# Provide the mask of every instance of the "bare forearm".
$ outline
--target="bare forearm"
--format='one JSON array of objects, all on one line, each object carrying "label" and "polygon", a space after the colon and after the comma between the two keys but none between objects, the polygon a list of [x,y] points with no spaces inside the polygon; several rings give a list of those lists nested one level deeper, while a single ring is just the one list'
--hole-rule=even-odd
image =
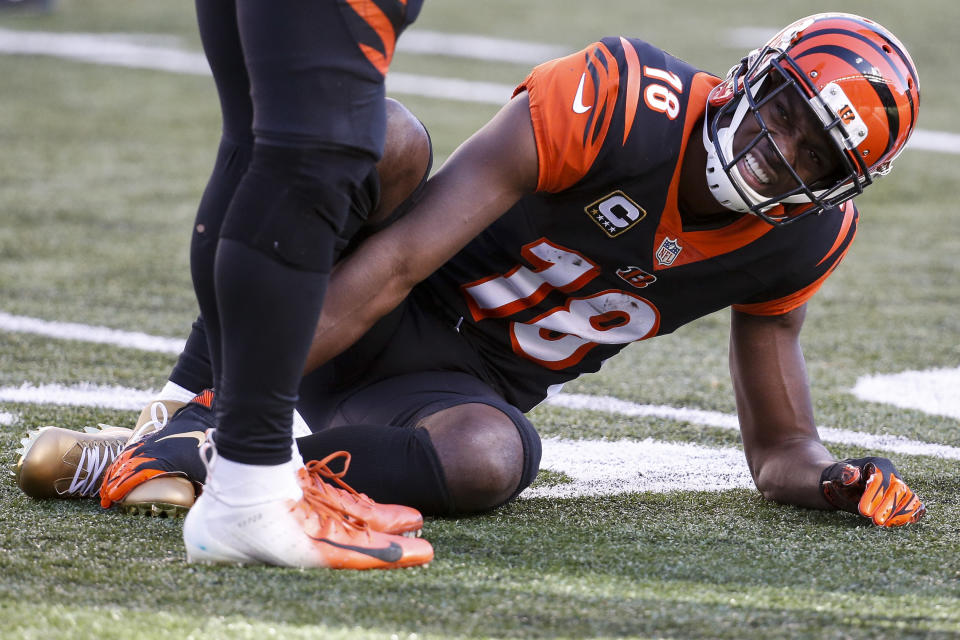
[{"label": "bare forearm", "polygon": [[[372,250],[371,255],[380,255],[381,265],[364,264],[364,260],[348,260],[339,264],[335,270],[325,297],[324,304],[307,358],[304,373],[308,373],[339,354],[359,339],[377,320],[391,311],[406,297],[414,283],[412,280],[392,277],[395,273],[390,265],[398,264],[390,259],[391,251],[380,254]],[[367,242],[378,242],[375,238]]]},{"label": "bare forearm", "polygon": [[[376,321],[399,305],[417,283],[428,277],[489,223],[494,216],[488,213],[505,211],[518,197],[515,193],[501,194],[475,188],[459,179],[455,164],[435,176],[427,186],[422,199],[415,210],[386,230],[370,237],[349,257],[337,265],[331,279],[304,372],[310,372],[344,350],[363,335]],[[472,208],[461,206],[461,202],[472,202]],[[433,212],[442,212],[442,215],[428,215]]]},{"label": "bare forearm", "polygon": [[757,487],[765,498],[778,502],[814,508],[829,508],[819,492],[820,473],[833,462],[833,458],[820,441],[815,425],[805,366],[798,339],[804,311],[800,309],[788,316],[769,318],[760,318],[734,313],[731,336],[730,365],[747,459]]}]

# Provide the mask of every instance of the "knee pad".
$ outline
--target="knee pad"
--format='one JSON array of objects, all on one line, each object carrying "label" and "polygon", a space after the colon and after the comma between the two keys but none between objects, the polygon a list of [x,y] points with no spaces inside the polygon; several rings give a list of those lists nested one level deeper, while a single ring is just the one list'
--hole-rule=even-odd
[{"label": "knee pad", "polygon": [[259,144],[254,147],[253,159],[231,202],[220,236],[236,240],[281,262],[306,271],[325,272],[332,266],[338,234],[347,226],[346,222],[351,212],[351,203],[361,190],[361,185],[373,165],[373,158],[348,152],[317,148],[279,147]]}]

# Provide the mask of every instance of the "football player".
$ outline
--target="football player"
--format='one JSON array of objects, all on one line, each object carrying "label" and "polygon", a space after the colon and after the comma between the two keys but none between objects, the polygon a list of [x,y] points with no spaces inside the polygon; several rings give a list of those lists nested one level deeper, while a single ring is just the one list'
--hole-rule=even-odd
[{"label": "football player", "polygon": [[860,16],[831,13],[798,19],[741,60],[721,81],[648,44],[629,38],[608,38],[534,69],[500,113],[456,151],[429,183],[419,207],[342,262],[329,291],[308,364],[323,363],[360,337],[359,342],[305,381],[301,411],[317,433],[299,442],[306,459],[341,448],[355,453],[347,480],[378,499],[412,505],[436,514],[493,508],[526,488],[536,472],[540,441],[524,413],[569,380],[594,370],[628,343],[666,334],[705,314],[731,307],[730,366],[745,451],[757,488],[769,500],[808,507],[844,509],[890,527],[922,518],[925,508],[888,459],[876,457],[836,461],[818,439],[799,337],[807,302],[848,252],[860,219],[852,199],[889,171],[915,127],[919,105],[918,73],[905,47],[884,27]]},{"label": "football player", "polygon": [[[920,103],[916,68],[900,40],[876,22],[848,14],[820,14],[799,20],[747,55],[721,81],[637,40],[611,37],[533,70],[501,112],[457,151],[430,182],[417,209],[372,239],[338,268],[308,362],[322,363],[373,326],[356,345],[327,366],[345,395],[328,403],[328,381],[306,379],[301,408],[310,425],[326,427],[299,444],[306,458],[342,448],[355,453],[348,480],[377,498],[443,513],[488,509],[515,495],[534,478],[539,450],[536,432],[521,415],[569,379],[594,370],[630,342],[668,333],[695,318],[731,306],[730,366],[747,460],[763,497],[792,505],[850,510],[884,526],[912,523],[925,509],[888,460],[874,457],[836,462],[818,438],[799,337],[807,302],[848,252],[860,218],[852,199],[889,170],[914,129]],[[389,474],[384,467],[405,456],[411,459],[403,473]],[[438,400],[409,400],[435,390]],[[433,477],[432,492],[417,485]],[[416,427],[397,431],[396,422]]]},{"label": "football player", "polygon": [[[321,459],[341,450],[353,455],[341,479],[378,501],[408,505],[432,515],[489,510],[518,495],[537,475],[540,439],[524,413],[581,373],[593,372],[628,343],[670,333],[690,320],[731,307],[730,367],[747,461],[759,491],[768,500],[814,508],[847,510],[884,527],[908,524],[924,516],[925,508],[890,461],[879,456],[837,461],[818,439],[799,336],[808,301],[849,251],[860,219],[852,199],[888,172],[914,129],[920,101],[917,71],[904,46],[884,27],[856,15],[830,13],[801,18],[742,59],[723,80],[694,68],[647,43],[632,38],[606,38],[577,53],[536,67],[498,114],[455,152],[430,182],[412,212],[369,239],[337,266],[308,357],[298,407],[314,433],[296,441],[304,459]],[[169,426],[203,425],[200,409],[175,415]]]}]

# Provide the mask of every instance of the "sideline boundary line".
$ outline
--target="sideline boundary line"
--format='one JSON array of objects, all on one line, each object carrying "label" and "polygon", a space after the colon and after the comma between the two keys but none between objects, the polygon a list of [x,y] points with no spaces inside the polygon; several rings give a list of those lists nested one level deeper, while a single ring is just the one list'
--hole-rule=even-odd
[{"label": "sideline boundary line", "polygon": [[[174,38],[148,34],[99,33],[62,33],[0,29],[0,54],[49,56],[97,64],[198,75],[210,75],[209,66],[203,54],[180,48]],[[500,62],[518,62],[529,66],[571,51],[563,46],[470,35],[411,30],[398,43],[398,50],[416,54],[443,55]],[[512,94],[513,85],[395,72],[387,75],[387,92],[474,103],[501,105],[507,102]],[[909,149],[954,154],[960,153],[960,134],[917,129],[908,144]],[[749,28],[753,30],[732,30],[728,43],[737,42],[746,34],[767,33],[767,28]]]}]

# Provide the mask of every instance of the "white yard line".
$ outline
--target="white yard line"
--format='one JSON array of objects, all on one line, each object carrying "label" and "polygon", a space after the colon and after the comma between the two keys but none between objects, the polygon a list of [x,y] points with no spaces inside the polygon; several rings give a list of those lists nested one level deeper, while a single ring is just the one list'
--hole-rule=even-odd
[{"label": "white yard line", "polygon": [[0,29],[0,53],[18,55],[38,55],[111,66],[156,70],[197,75],[210,75],[210,70],[204,55],[168,43],[158,44],[156,38],[141,39],[132,34],[57,33]]},{"label": "white yard line", "polygon": [[[546,404],[579,410],[590,410],[636,417],[654,417],[738,431],[739,425],[736,415],[704,410],[655,405],[638,404],[607,396],[560,393],[547,399]],[[910,455],[923,455],[960,460],[960,447],[956,447],[912,440],[896,435],[875,434],[820,426],[818,430],[822,440],[826,442],[859,446],[871,450],[876,449]]]},{"label": "white yard line", "polygon": [[960,420],[960,367],[952,369],[946,368],[921,371],[907,371],[891,374],[881,374],[862,377],[857,382],[852,391],[860,400],[890,404],[901,408],[914,409],[928,414],[944,416]]},{"label": "white yard line", "polygon": [[50,321],[14,315],[0,311],[0,331],[29,333],[53,338],[106,344],[145,351],[178,354],[182,351],[185,341],[181,339],[158,337],[139,332],[132,332],[68,322]]},{"label": "white yard line", "polygon": [[[719,491],[754,487],[742,450],[734,447],[714,448],[692,443],[668,442],[653,440],[573,440],[561,438],[544,438],[541,469],[562,473],[572,481],[528,489],[521,495],[525,498],[593,496],[632,492]],[[0,402],[86,406],[133,411],[139,410],[155,396],[158,391],[92,384],[62,385],[55,384],[33,385],[26,383],[17,387],[0,387]],[[736,428],[736,417],[723,413],[673,407],[635,404],[607,397],[570,394],[559,394],[548,400],[550,404],[583,410],[601,411],[630,416],[650,416],[726,428]],[[882,436],[826,428],[820,430],[824,440],[859,445],[867,448],[960,460],[960,448],[908,440],[897,436]],[[18,421],[14,414],[0,412],[0,424],[11,425]],[[59,425],[78,429],[82,425],[65,425]]]},{"label": "white yard line", "polygon": [[[210,69],[202,53],[181,49],[164,36],[131,34],[61,33],[0,29],[0,54],[49,56],[97,64],[208,76]],[[528,66],[570,51],[562,46],[469,35],[413,30],[403,36],[398,43],[399,50],[412,53],[448,56],[500,62],[515,62]],[[507,84],[394,72],[387,76],[387,90],[391,93],[484,104],[499,105],[510,99],[514,86]],[[926,130],[917,130],[908,144],[911,149],[954,154],[960,153],[960,134]],[[748,28],[729,32],[729,41],[739,48],[749,45],[740,42],[760,43],[771,30],[764,28]]]},{"label": "white yard line", "polygon": [[473,35],[445,33],[418,29],[413,29],[405,32],[399,39],[397,45],[398,52],[503,62],[512,62],[527,66],[532,66],[551,59],[571,53],[575,50],[566,46]]},{"label": "white yard line", "polygon": [[527,489],[522,497],[570,497],[590,495],[607,495],[631,492],[707,491],[721,491],[737,488],[753,488],[754,484],[742,451],[734,448],[712,448],[694,444],[656,441],[649,439],[642,441],[571,440],[548,438],[543,440],[542,469],[561,472],[573,479],[573,482]]},{"label": "white yard line", "polygon": [[392,72],[387,75],[386,84],[387,92],[391,94],[412,95],[463,102],[497,105],[502,105],[509,101],[514,89],[513,85],[414,74],[398,72]]},{"label": "white yard line", "polygon": [[[139,411],[157,395],[157,390],[141,390],[118,386],[83,383],[68,385],[53,384],[35,385],[24,383],[19,386],[0,387],[0,402],[31,404],[48,404],[64,406],[76,406],[135,411]],[[85,425],[57,425],[72,428],[79,428]]]}]

